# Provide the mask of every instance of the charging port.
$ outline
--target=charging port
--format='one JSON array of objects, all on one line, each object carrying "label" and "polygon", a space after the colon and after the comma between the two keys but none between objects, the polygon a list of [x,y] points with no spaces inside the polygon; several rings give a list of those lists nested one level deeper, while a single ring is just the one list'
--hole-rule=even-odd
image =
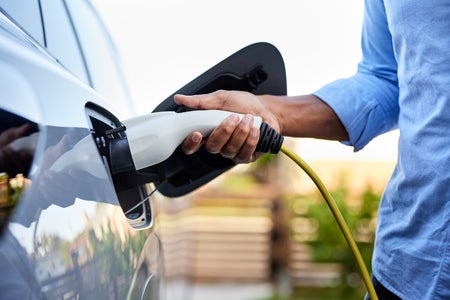
[{"label": "charging port", "polygon": [[145,178],[140,178],[139,174],[135,174],[133,164],[129,152],[126,138],[125,129],[119,120],[107,110],[93,103],[86,103],[86,112],[89,123],[91,127],[91,132],[103,161],[108,174],[114,186],[117,197],[129,224],[136,229],[142,229],[151,227],[153,222],[151,203],[149,199],[150,191],[153,189]]}]

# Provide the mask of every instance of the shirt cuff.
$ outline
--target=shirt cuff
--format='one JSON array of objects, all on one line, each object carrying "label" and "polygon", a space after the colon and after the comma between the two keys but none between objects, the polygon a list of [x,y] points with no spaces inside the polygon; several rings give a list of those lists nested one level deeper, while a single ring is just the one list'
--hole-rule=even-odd
[{"label": "shirt cuff", "polygon": [[396,127],[398,116],[398,105],[392,105],[392,101],[397,101],[397,92],[395,88],[391,88],[380,80],[367,75],[358,73],[354,76],[346,79],[341,79],[326,85],[320,89],[313,93],[333,109],[346,129],[349,136],[349,140],[342,143],[353,146],[355,152],[360,150],[375,137]]}]

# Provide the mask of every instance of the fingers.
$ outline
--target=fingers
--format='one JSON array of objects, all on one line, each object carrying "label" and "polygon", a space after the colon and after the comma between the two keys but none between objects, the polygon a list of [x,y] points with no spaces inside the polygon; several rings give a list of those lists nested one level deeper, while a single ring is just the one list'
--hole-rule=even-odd
[{"label": "fingers", "polygon": [[[254,154],[259,136],[259,128],[253,128],[253,115],[259,115],[262,105],[256,96],[248,92],[219,90],[213,93],[188,96],[179,94],[174,96],[174,101],[179,104],[195,109],[212,109],[225,110],[243,113],[251,113],[242,117],[242,121],[237,115],[231,115],[224,120],[210,135],[204,142],[206,150],[215,154],[219,153],[224,157],[233,160],[238,163],[245,163],[252,162],[256,159]],[[201,137],[196,137],[192,134],[183,142],[182,147],[186,154],[192,154],[203,144],[197,140]],[[197,138],[194,142],[193,138]]]},{"label": "fingers", "polygon": [[240,118],[236,115],[232,114],[225,119],[218,127],[216,127],[207,139],[205,143],[205,147],[209,152],[214,154],[221,153],[223,148],[227,143],[233,134],[240,122]]},{"label": "fingers", "polygon": [[214,93],[209,94],[189,95],[182,95],[178,94],[174,96],[174,101],[179,104],[182,105],[195,109],[220,109],[217,107],[219,100],[219,99],[215,93]]},{"label": "fingers", "polygon": [[254,153],[259,137],[259,128],[253,127],[254,119],[252,115],[245,115],[241,120],[238,115],[230,115],[217,127],[213,131],[208,138],[204,141],[203,136],[198,132],[194,132],[186,138],[182,144],[182,148],[185,154],[190,155],[194,153],[204,144],[207,151],[214,154],[220,154],[226,158],[231,159],[237,163],[246,163],[253,162],[256,158]]},{"label": "fingers", "polygon": [[201,147],[203,139],[202,134],[198,132],[194,132],[184,140],[181,146],[185,154],[190,155],[194,153]]},{"label": "fingers", "polygon": [[231,115],[219,126],[214,130],[206,141],[205,146],[208,151],[212,153],[219,153],[224,157],[233,160],[238,163],[247,163],[255,160],[254,152],[259,138],[259,129],[254,127],[253,126],[253,116],[249,115],[245,115],[241,121],[237,115]]},{"label": "fingers", "polygon": [[251,127],[249,134],[245,143],[234,157],[233,160],[237,163],[248,163],[252,162],[256,160],[256,157],[254,152],[258,142],[260,130],[254,127]]},{"label": "fingers", "polygon": [[245,92],[235,91],[219,90],[208,94],[188,95],[184,95],[178,94],[174,96],[174,101],[179,104],[195,109],[209,109],[226,110],[239,112],[239,108],[238,104],[243,101],[236,101],[237,99],[242,98],[247,96]]}]

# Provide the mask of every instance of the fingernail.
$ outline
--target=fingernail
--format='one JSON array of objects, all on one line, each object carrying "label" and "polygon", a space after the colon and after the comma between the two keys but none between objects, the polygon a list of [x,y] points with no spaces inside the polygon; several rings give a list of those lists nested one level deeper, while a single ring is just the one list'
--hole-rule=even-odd
[{"label": "fingernail", "polygon": [[222,151],[221,153],[222,157],[229,159],[233,159],[234,157],[234,155],[230,153]]},{"label": "fingernail", "polygon": [[181,146],[183,151],[186,155],[190,155],[194,153],[196,151],[193,149],[187,149],[183,146],[185,145],[183,145]]},{"label": "fingernail", "polygon": [[196,134],[192,135],[191,138],[192,142],[196,143],[200,143],[202,138],[198,135]]}]

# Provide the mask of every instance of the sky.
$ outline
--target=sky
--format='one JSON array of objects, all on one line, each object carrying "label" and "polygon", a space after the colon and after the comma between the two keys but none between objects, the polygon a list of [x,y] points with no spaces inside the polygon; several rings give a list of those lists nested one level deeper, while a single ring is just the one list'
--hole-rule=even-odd
[{"label": "sky", "polygon": [[[356,66],[361,57],[360,44],[360,37],[363,9],[363,1],[359,0],[232,0],[222,1],[200,0],[166,0],[162,1],[146,0],[92,0],[110,31],[120,53],[137,114],[150,113],[154,107],[175,91],[220,61],[247,45],[262,41],[272,43],[281,53],[285,62],[288,84],[288,95],[294,95],[310,93],[327,83],[340,78],[351,76],[356,70]],[[297,149],[305,159],[370,160],[395,160],[398,133],[394,132],[377,138],[362,150],[355,154],[352,148],[344,146],[337,142],[327,142],[302,138]]]}]

